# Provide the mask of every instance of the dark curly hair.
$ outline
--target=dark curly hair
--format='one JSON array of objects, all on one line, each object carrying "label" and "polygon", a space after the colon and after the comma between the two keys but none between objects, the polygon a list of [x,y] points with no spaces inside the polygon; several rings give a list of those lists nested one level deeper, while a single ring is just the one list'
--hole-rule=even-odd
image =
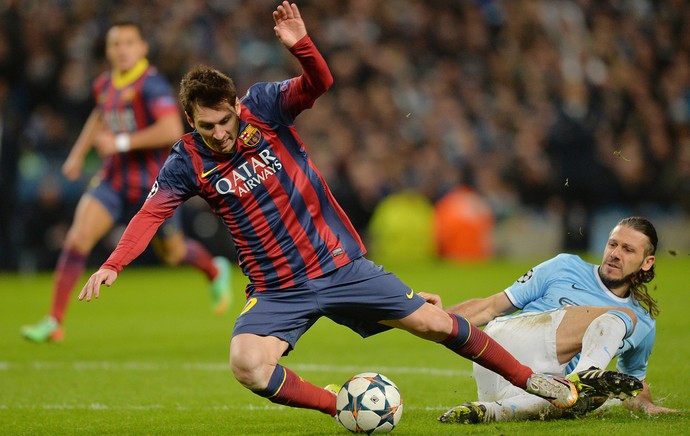
[{"label": "dark curly hair", "polygon": [[[655,266],[654,265],[647,271],[641,270],[630,279],[630,292],[633,299],[637,302],[649,313],[652,318],[656,318],[660,313],[656,300],[650,295],[646,284],[652,281],[655,276]],[[654,255],[657,249],[658,239],[657,233],[652,223],[647,219],[643,217],[633,216],[621,220],[616,226],[625,226],[640,232],[647,236],[649,240],[649,246],[645,249],[644,256]]]}]

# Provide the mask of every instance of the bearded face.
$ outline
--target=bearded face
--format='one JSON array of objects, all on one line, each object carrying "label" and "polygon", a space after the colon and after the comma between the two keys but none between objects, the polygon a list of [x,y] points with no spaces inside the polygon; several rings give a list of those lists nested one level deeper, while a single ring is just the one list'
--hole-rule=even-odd
[{"label": "bearded face", "polygon": [[599,270],[599,275],[602,281],[608,288],[619,296],[623,296],[628,292],[632,278],[641,270],[647,271],[654,265],[655,256],[646,254],[650,251],[651,245],[648,236],[632,228],[618,225],[614,228],[610,234]]}]

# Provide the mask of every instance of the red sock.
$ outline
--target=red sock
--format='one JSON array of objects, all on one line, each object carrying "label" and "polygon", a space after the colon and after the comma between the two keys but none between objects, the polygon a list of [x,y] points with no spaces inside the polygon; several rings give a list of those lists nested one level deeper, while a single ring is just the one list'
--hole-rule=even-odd
[{"label": "red sock", "polygon": [[441,343],[456,353],[477,363],[486,368],[502,376],[514,385],[524,389],[527,385],[527,381],[533,372],[530,368],[522,364],[516,359],[503,347],[481,330],[471,324],[464,318],[453,314],[449,314],[453,320],[453,329],[451,334]]},{"label": "red sock", "polygon": [[256,393],[267,398],[273,403],[294,407],[312,409],[317,410],[335,417],[336,411],[336,396],[322,388],[316,386],[302,379],[289,369],[277,364],[266,391]]},{"label": "red sock", "polygon": [[81,276],[85,268],[86,260],[87,256],[70,249],[63,249],[61,253],[55,270],[54,279],[53,300],[51,310],[51,315],[61,324],[68,305],[70,295],[76,283]]},{"label": "red sock", "polygon": [[200,270],[206,275],[209,280],[213,280],[218,274],[218,270],[213,262],[213,258],[211,254],[202,244],[195,240],[190,239],[186,239],[186,253],[182,263],[191,265]]}]

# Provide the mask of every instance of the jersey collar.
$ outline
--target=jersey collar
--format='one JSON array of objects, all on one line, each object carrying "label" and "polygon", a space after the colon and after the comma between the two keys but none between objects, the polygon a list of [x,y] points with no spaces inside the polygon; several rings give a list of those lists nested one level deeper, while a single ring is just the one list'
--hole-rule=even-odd
[{"label": "jersey collar", "polygon": [[148,60],[145,58],[137,62],[135,66],[128,71],[123,73],[113,71],[112,76],[112,81],[115,88],[121,89],[137,80],[145,71],[148,68],[149,64]]}]

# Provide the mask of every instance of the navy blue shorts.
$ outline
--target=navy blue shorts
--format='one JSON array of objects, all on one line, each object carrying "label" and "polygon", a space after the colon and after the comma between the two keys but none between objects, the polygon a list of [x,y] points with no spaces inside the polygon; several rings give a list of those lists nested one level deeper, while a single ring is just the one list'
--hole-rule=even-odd
[{"label": "navy blue shorts", "polygon": [[233,336],[244,333],[277,337],[289,343],[285,356],[293,349],[297,341],[320,317],[324,316],[337,323],[348,327],[363,337],[368,337],[391,328],[377,322],[383,320],[398,320],[411,314],[424,304],[425,300],[414,292],[397,277],[364,257],[360,257],[352,262],[325,275],[287,289],[271,290],[250,293],[246,304],[235,324]]},{"label": "navy blue shorts", "polygon": [[[96,185],[86,192],[101,203],[107,210],[115,223],[127,224],[141,208],[146,198],[146,195],[142,196],[139,202],[132,202],[127,199],[124,192],[117,192],[108,181],[99,180]],[[157,231],[156,236],[160,238],[164,239],[182,231],[182,225],[181,216],[178,208],[172,217],[163,222]]]}]

